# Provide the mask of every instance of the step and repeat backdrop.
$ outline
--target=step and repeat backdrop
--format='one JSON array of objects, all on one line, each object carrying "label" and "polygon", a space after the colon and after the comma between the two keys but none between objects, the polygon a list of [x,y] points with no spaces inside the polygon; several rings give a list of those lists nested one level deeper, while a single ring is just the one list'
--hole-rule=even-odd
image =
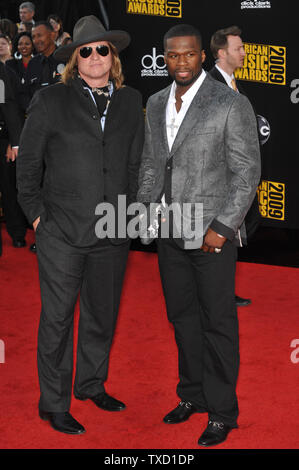
[{"label": "step and repeat backdrop", "polygon": [[[58,13],[63,20],[65,30],[72,34],[73,26],[80,16],[92,14],[98,16],[111,29],[123,29],[129,32],[132,38],[129,48],[121,53],[121,57],[127,84],[139,89],[143,95],[145,108],[148,97],[170,83],[163,57],[163,36],[168,29],[178,23],[187,23],[195,26],[201,31],[207,57],[204,67],[207,71],[213,67],[214,61],[209,48],[211,35],[218,29],[234,25],[240,26],[246,53],[244,67],[235,73],[252,104],[258,117],[261,138],[262,170],[262,178],[258,190],[259,206],[262,217],[262,225],[271,227],[299,229],[299,141],[299,91],[298,28],[298,17],[294,10],[295,0],[271,0],[267,1],[247,0],[57,0],[35,0],[36,10],[36,19],[45,19],[49,13]],[[7,17],[18,22],[18,10],[21,0],[0,0],[1,17]]]},{"label": "step and repeat backdrop", "polygon": [[214,64],[209,45],[211,36],[216,30],[236,24],[241,28],[246,54],[244,67],[236,71],[236,78],[240,81],[258,116],[262,145],[262,179],[258,189],[259,206],[263,225],[286,228],[299,228],[299,147],[298,143],[299,131],[299,69],[298,55],[295,51],[298,40],[298,19],[293,10],[294,1],[288,0],[283,2],[279,0],[264,1],[208,0],[111,0],[105,2],[111,29],[125,29],[131,34],[132,42],[128,49],[121,54],[127,83],[142,91],[145,106],[148,97],[170,83],[163,57],[163,36],[168,29],[178,23],[187,23],[195,26],[201,31],[207,58],[203,68],[210,70]]}]

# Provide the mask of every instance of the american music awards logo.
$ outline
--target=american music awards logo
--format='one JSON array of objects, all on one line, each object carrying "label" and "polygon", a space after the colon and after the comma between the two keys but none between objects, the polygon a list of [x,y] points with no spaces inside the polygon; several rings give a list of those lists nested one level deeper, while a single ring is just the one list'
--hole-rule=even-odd
[{"label": "american music awards logo", "polygon": [[277,85],[286,85],[286,46],[269,45],[250,43],[244,43],[244,49],[246,54],[243,66],[235,71],[235,75],[236,79],[241,80],[259,82],[259,83]]},{"label": "american music awards logo", "polygon": [[141,70],[141,77],[163,77],[168,76],[168,73],[163,54],[158,54],[156,47],[153,47],[151,53],[144,55],[141,60],[142,69]]},{"label": "american music awards logo", "polygon": [[127,14],[134,14],[175,18],[182,18],[182,4],[183,0],[126,0],[126,10]]}]

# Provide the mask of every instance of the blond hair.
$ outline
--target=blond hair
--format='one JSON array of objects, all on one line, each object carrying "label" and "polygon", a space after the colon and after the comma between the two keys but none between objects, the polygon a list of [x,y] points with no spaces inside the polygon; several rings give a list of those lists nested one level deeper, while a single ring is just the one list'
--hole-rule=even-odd
[{"label": "blond hair", "polygon": [[[109,76],[109,80],[113,80],[115,88],[118,89],[123,86],[124,78],[122,71],[122,67],[121,63],[116,47],[112,44],[108,42],[112,57],[112,65]],[[78,73],[77,60],[78,49],[75,49],[68,62],[61,76],[61,80],[65,85],[69,84],[70,80],[74,79],[77,73]]]}]

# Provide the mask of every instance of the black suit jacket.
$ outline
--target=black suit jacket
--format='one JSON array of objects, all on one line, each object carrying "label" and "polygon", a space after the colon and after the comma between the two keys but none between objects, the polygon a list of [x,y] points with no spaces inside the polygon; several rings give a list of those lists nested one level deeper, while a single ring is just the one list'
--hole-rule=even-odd
[{"label": "black suit jacket", "polygon": [[[257,229],[261,221],[261,216],[259,210],[258,199],[256,195],[250,208],[245,218],[245,224],[246,230],[247,240],[251,238]],[[227,85],[227,83],[225,79],[215,65],[209,72],[210,76],[211,76],[216,80],[221,82]],[[236,84],[239,92],[244,95],[248,97],[244,91],[240,82],[236,80]],[[254,109],[255,115],[256,113]],[[258,134],[260,136],[259,131]],[[258,128],[258,123],[257,126]]]},{"label": "black suit jacket", "polygon": [[[95,215],[96,206],[103,202],[111,203],[117,210],[118,195],[126,195],[128,203],[135,202],[138,184],[138,174],[144,135],[144,118],[141,94],[128,86],[114,91],[108,110],[104,132],[102,132],[99,113],[88,91],[84,90],[80,79],[76,78],[67,86],[61,83],[46,87],[35,93],[28,110],[28,114],[21,138],[19,156],[17,162],[17,176],[20,204],[31,223],[39,216],[49,231],[72,245],[82,247],[93,246],[97,241],[95,226],[99,217]],[[125,239],[112,239],[113,243],[123,243]]]},{"label": "black suit jacket", "polygon": [[20,136],[22,128],[23,122],[21,115],[21,111],[15,96],[15,91],[13,85],[12,78],[9,72],[1,61],[0,64],[1,98],[0,103],[0,117],[1,125],[0,138],[6,138],[12,146],[17,146],[19,143]]},{"label": "black suit jacket", "polygon": [[41,88],[54,84],[59,82],[61,77],[61,69],[63,65],[55,60],[54,55],[55,50],[51,55],[47,57],[42,54],[38,54],[29,61],[26,73],[27,82],[27,86],[29,91],[29,98],[31,99],[35,92]]},{"label": "black suit jacket", "polygon": [[[210,75],[215,79],[227,85],[227,83],[225,80],[225,79],[221,73],[217,68],[215,65],[209,72]],[[240,81],[238,81],[236,80],[237,87],[240,93],[246,95],[246,94],[242,88]]]},{"label": "black suit jacket", "polygon": [[14,72],[15,76],[16,87],[16,94],[21,108],[24,114],[25,114],[27,108],[30,102],[31,96],[28,84],[27,75],[27,69],[23,65],[22,59],[16,59],[14,58],[6,61],[5,66]]}]

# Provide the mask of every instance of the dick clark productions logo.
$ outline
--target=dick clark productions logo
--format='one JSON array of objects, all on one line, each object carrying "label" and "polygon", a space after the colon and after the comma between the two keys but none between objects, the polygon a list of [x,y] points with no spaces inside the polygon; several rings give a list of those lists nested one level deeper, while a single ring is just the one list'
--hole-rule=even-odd
[{"label": "dick clark productions logo", "polygon": [[141,77],[157,77],[168,76],[168,73],[164,59],[164,54],[157,54],[156,46],[152,48],[152,53],[144,55],[141,60],[142,67],[141,73]]}]

